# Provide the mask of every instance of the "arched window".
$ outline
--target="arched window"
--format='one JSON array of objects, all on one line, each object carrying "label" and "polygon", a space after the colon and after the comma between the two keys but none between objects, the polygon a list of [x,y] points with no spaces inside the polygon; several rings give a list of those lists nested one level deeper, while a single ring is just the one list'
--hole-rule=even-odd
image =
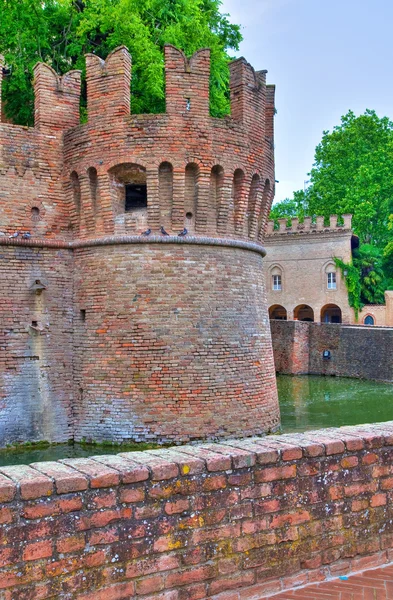
[{"label": "arched window", "polygon": [[196,216],[198,203],[199,185],[199,166],[195,163],[188,163],[185,170],[185,195],[184,199],[185,221],[185,227],[192,233],[196,232],[195,231]]},{"label": "arched window", "polygon": [[336,268],[334,264],[335,263],[329,263],[325,268],[326,286],[328,290],[336,290],[337,288],[337,277]]},{"label": "arched window", "polygon": [[367,325],[371,325],[371,326],[375,325],[375,321],[372,315],[367,315],[364,320],[364,324]]},{"label": "arched window", "polygon": [[159,167],[159,193],[160,215],[160,224],[166,229],[171,229],[172,223],[173,193],[173,166],[168,162],[162,162]]},{"label": "arched window", "polygon": [[283,283],[282,270],[279,266],[275,266],[270,270],[271,276],[271,289],[274,291],[281,291],[283,288]]},{"label": "arched window", "polygon": [[80,183],[78,175],[74,170],[71,174],[71,184],[73,195],[74,204],[76,212],[79,216],[80,213],[81,207],[81,192]]},{"label": "arched window", "polygon": [[97,210],[97,198],[98,180],[97,171],[94,167],[90,167],[87,172],[88,172],[89,181],[90,185],[90,193],[93,213],[95,217]]}]

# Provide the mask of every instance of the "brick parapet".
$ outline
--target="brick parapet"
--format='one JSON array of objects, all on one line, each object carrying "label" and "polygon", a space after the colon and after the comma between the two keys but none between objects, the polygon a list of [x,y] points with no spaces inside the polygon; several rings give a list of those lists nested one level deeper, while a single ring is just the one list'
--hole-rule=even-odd
[{"label": "brick parapet", "polygon": [[288,218],[282,218],[278,219],[279,224],[279,228],[275,230],[275,220],[269,220],[266,236],[269,237],[275,237],[290,234],[303,235],[307,235],[311,233],[326,234],[351,231],[352,215],[346,214],[343,217],[343,225],[337,224],[338,219],[337,215],[331,215],[329,225],[325,226],[323,216],[316,217],[316,221],[313,223],[311,217],[305,217],[303,223],[300,223],[298,218],[291,218],[291,225],[287,226]]},{"label": "brick parapet", "polygon": [[0,468],[0,511],[1,521],[0,586],[5,600],[61,597],[70,600],[130,596],[146,600],[151,597],[175,599],[252,600],[304,583],[323,580],[345,568],[346,572],[392,560],[392,490],[393,422],[260,438],[131,453]]}]

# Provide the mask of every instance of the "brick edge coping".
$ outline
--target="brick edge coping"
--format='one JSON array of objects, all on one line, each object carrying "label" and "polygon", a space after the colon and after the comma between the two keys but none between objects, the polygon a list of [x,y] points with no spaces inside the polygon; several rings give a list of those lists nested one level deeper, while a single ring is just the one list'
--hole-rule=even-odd
[{"label": "brick edge coping", "polygon": [[111,455],[98,455],[88,458],[65,459],[24,465],[0,467],[0,502],[9,502],[15,499],[28,500],[59,494],[116,486],[150,480],[154,482],[163,481],[179,477],[209,472],[229,471],[253,467],[254,465],[271,466],[280,461],[294,461],[304,458],[312,458],[342,454],[359,450],[393,445],[393,420],[385,423],[322,429],[302,433],[228,440],[212,443],[207,443],[144,451],[127,452]]},{"label": "brick edge coping", "polygon": [[73,250],[83,248],[115,245],[140,244],[177,244],[230,247],[243,249],[255,252],[266,257],[266,249],[259,243],[244,240],[239,240],[227,238],[218,238],[199,236],[194,236],[180,237],[171,235],[165,236],[153,235],[148,237],[136,236],[109,236],[101,238],[78,240],[68,242],[63,240],[61,241],[37,239],[22,240],[0,237],[0,246],[37,247],[42,248],[65,249]]},{"label": "brick edge coping", "polygon": [[[346,560],[339,561],[331,565],[327,565],[320,569],[304,570],[293,575],[284,576],[280,578],[273,578],[269,579],[264,582],[237,590],[233,590],[213,596],[211,600],[255,600],[258,596],[259,600],[278,599],[282,596],[294,592],[298,593],[302,590],[312,590],[319,584],[326,584],[338,582],[342,576],[349,579],[356,576],[363,575],[372,570],[388,568],[393,566],[392,555],[388,550],[377,553]],[[345,592],[345,580],[342,591]],[[293,596],[295,600],[299,596]]]}]

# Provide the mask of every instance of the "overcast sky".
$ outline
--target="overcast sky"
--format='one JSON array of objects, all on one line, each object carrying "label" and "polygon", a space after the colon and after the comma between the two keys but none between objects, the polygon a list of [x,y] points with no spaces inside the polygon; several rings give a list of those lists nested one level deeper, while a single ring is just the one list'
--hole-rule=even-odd
[{"label": "overcast sky", "polygon": [[242,25],[243,42],[237,56],[244,56],[257,70],[268,69],[268,82],[276,84],[276,164],[276,201],[291,196],[294,190],[302,188],[313,162],[315,148],[321,139],[323,130],[329,130],[340,121],[340,117],[351,109],[358,115],[367,108],[374,109],[379,116],[387,116],[393,120],[393,0],[223,0],[223,11],[231,14],[231,21]]}]

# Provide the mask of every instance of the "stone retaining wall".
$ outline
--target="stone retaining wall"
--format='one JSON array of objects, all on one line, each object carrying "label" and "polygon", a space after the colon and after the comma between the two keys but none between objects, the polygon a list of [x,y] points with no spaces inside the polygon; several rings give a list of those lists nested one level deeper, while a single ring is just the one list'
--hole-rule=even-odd
[{"label": "stone retaining wall", "polygon": [[[393,381],[393,328],[314,323],[295,321],[277,321],[271,320],[271,328],[275,367],[277,372],[285,374],[301,374],[332,375],[386,381]],[[323,353],[327,349],[330,353],[330,358],[324,358]]]},{"label": "stone retaining wall", "polygon": [[321,580],[330,575],[392,560],[393,534],[393,422],[380,425],[349,427],[297,434],[133,453],[0,468],[0,563],[0,596],[2,600],[72,599],[89,600],[117,600],[135,598],[143,600],[252,600],[301,583]]}]

